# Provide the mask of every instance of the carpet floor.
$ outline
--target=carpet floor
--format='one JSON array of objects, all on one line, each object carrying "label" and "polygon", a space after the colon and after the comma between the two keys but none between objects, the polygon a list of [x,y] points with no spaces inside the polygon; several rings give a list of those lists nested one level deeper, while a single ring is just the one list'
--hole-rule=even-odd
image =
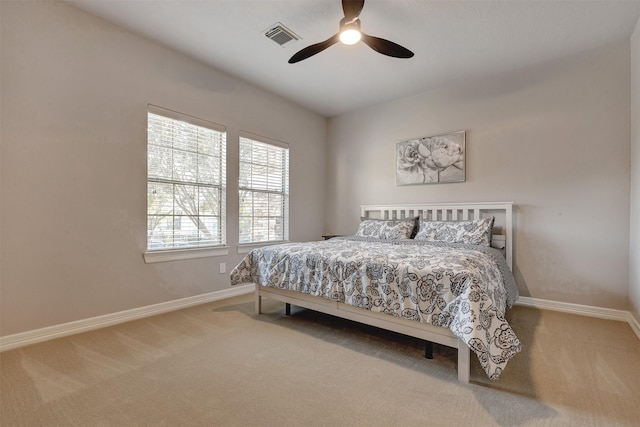
[{"label": "carpet floor", "polygon": [[507,316],[525,349],[510,362],[499,381],[488,380],[473,353],[470,385],[457,382],[456,351],[436,344],[432,361],[424,358],[424,344],[420,340],[293,307],[292,316],[284,316],[284,304],[265,298],[262,315],[254,315],[252,295],[245,295],[0,353],[0,425],[8,426],[377,426],[402,425],[449,426],[640,426],[640,342],[626,323],[517,306]]}]

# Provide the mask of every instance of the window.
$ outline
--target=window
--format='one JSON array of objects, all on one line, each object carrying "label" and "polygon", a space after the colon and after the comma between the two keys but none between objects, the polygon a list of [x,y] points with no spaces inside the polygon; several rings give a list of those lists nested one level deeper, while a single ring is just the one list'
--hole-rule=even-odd
[{"label": "window", "polygon": [[239,243],[244,244],[288,240],[289,173],[289,150],[288,145],[274,141],[265,142],[241,135],[239,147],[240,154],[239,185]]},{"label": "window", "polygon": [[148,116],[147,187],[147,251],[171,249],[198,248],[225,245],[226,156],[226,135],[225,128],[219,125],[172,111],[149,105]]}]

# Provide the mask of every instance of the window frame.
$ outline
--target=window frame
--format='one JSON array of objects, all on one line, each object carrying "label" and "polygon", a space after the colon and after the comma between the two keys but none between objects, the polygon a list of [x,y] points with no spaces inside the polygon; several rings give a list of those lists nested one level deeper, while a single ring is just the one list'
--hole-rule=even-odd
[{"label": "window frame", "polygon": [[[146,217],[146,240],[144,256],[144,261],[148,263],[217,256],[228,254],[227,237],[226,195],[227,189],[227,131],[225,126],[212,122],[148,103],[147,114],[147,149],[146,154],[147,168],[146,172],[147,192]],[[188,185],[197,188],[213,188],[218,189],[220,198],[218,207],[219,215],[216,216],[219,222],[220,243],[208,245],[178,246],[172,246],[164,248],[150,248],[149,223],[150,214],[149,209],[149,185],[160,183],[176,185]],[[220,152],[216,154],[220,156],[220,184],[212,184],[203,182],[198,179],[194,182],[183,182],[178,179],[149,178],[149,148],[150,144],[149,131],[149,122],[150,114],[185,123],[217,132],[222,133]],[[175,209],[171,216],[176,218]],[[196,216],[200,218],[200,211]],[[172,146],[171,150],[175,150]]]},{"label": "window frame", "polygon": [[[290,158],[291,152],[290,145],[286,143],[266,137],[240,130],[239,134],[238,143],[238,243],[238,253],[247,253],[253,248],[281,243],[289,241],[290,212]],[[252,191],[270,194],[277,194],[281,195],[283,199],[282,207],[283,230],[282,239],[261,241],[241,242],[241,235],[242,231],[241,224],[241,206],[241,191]],[[242,161],[240,153],[243,138],[259,143],[285,150],[286,154],[283,165],[284,173],[281,192],[265,190],[256,190],[249,187],[243,187],[240,182],[242,171],[241,165]]]}]

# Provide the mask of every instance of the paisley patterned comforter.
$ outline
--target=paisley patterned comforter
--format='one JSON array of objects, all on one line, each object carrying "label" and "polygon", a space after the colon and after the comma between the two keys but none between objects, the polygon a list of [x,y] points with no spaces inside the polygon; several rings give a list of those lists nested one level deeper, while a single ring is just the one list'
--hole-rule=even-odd
[{"label": "paisley patterned comforter", "polygon": [[505,310],[511,306],[518,296],[512,275],[501,252],[485,246],[406,240],[385,240],[360,237],[348,237],[316,242],[282,244],[255,249],[231,271],[231,284],[257,283],[263,286],[292,290],[403,318],[448,328],[468,345],[477,356],[488,377],[497,380],[509,359],[521,350],[521,344],[505,318]]}]

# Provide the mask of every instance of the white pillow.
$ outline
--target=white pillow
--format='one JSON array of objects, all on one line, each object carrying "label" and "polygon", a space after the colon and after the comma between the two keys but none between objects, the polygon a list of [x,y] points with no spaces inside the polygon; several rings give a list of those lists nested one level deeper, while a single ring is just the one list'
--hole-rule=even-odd
[{"label": "white pillow", "polygon": [[488,246],[491,246],[491,239],[494,217],[475,220],[463,221],[421,221],[419,230],[414,240],[438,241],[452,243],[461,243]]},{"label": "white pillow", "polygon": [[409,218],[405,220],[384,220],[366,219],[362,220],[356,233],[356,236],[377,238],[384,239],[408,239],[412,237],[414,231],[416,220],[413,218]]}]

